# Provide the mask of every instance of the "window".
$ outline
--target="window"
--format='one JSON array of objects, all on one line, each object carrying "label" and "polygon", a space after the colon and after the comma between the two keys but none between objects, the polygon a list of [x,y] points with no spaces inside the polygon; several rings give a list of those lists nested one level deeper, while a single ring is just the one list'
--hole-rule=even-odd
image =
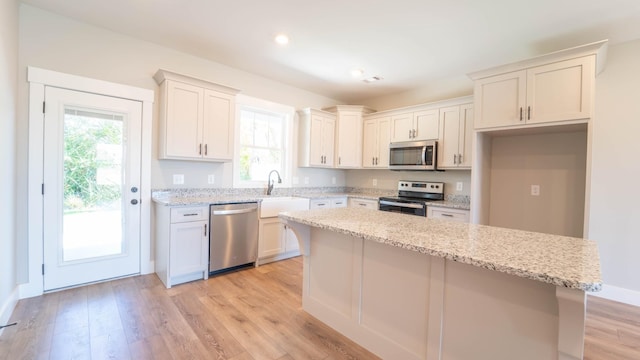
[{"label": "window", "polygon": [[293,108],[292,108],[244,96],[238,99],[237,134],[234,179],[234,187],[260,187],[266,184],[268,175],[271,170],[278,170],[285,186],[290,185],[289,177],[291,166],[291,135]]}]

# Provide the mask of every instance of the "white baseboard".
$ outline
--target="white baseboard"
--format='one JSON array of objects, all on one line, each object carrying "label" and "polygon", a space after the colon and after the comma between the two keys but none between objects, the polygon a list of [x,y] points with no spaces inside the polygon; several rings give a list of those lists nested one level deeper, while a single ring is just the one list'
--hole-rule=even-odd
[{"label": "white baseboard", "polygon": [[640,307],[640,291],[637,291],[605,284],[603,284],[603,291],[587,294],[599,297],[627,304]]},{"label": "white baseboard", "polygon": [[[18,287],[16,286],[10,295],[6,300],[0,307],[0,325],[6,325],[9,321],[9,320],[18,301]],[[1,336],[4,329],[0,329],[0,334]]]}]

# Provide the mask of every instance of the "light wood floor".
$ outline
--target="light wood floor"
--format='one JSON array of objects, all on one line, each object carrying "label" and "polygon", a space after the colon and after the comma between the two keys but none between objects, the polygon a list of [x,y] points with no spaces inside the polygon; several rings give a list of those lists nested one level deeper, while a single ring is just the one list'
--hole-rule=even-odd
[{"label": "light wood floor", "polygon": [[[6,328],[0,339],[0,359],[231,359],[235,360],[260,359],[378,359],[376,357],[305,313],[301,308],[301,257],[242,271],[165,289],[154,274],[118,280],[59,292],[19,301],[10,322],[17,321],[19,325]],[[585,359],[595,360],[640,359],[640,308],[629,306],[595,298],[589,298],[585,350]]]}]

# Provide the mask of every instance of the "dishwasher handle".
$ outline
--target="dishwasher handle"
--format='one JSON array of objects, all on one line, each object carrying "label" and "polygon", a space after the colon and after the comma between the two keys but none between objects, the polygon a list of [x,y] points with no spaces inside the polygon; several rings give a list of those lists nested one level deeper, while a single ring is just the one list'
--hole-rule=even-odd
[{"label": "dishwasher handle", "polygon": [[231,215],[247,213],[253,212],[257,212],[257,208],[246,208],[248,209],[230,210],[216,210],[212,211],[212,215],[214,216],[223,215]]}]

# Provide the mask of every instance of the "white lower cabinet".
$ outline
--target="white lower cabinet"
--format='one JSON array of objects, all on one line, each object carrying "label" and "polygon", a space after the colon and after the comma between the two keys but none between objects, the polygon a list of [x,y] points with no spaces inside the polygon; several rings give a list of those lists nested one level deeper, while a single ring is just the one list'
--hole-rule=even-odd
[{"label": "white lower cabinet", "polygon": [[263,201],[260,209],[258,259],[257,264],[259,265],[300,255],[298,240],[293,231],[287,226],[281,222],[277,215],[280,211],[286,211],[305,210],[309,209],[309,200],[304,198],[298,198],[291,200],[284,200],[280,202],[276,197],[277,206],[273,203],[267,204],[267,200]]},{"label": "white lower cabinet", "polygon": [[155,269],[158,276],[166,287],[169,288],[174,285],[199,279],[208,279],[209,236],[208,238],[209,223],[208,218],[209,206],[191,207],[172,207],[155,205],[155,237],[156,241],[155,262]]},{"label": "white lower cabinet", "polygon": [[316,209],[329,208],[336,208],[347,207],[347,197],[340,197],[338,198],[332,198],[314,199],[310,200],[310,210]]},{"label": "white lower cabinet", "polygon": [[427,206],[427,218],[434,218],[445,219],[453,221],[462,222],[469,222],[470,216],[470,211],[468,210],[447,208],[439,207]]},{"label": "white lower cabinet", "polygon": [[350,198],[348,202],[348,206],[351,207],[356,207],[369,209],[376,210],[378,209],[378,201],[375,200],[361,199]]}]

